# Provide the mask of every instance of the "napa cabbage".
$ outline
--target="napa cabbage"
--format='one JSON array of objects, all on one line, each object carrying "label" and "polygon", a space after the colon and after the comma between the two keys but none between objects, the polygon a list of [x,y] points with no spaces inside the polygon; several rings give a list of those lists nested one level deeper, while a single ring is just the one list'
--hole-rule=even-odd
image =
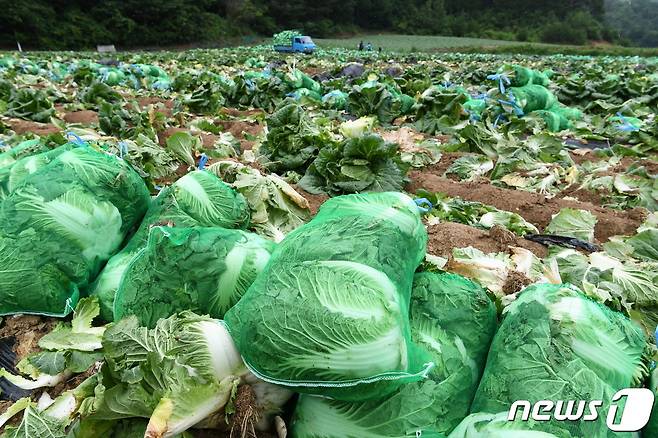
[{"label": "napa cabbage", "polygon": [[275,244],[257,235],[243,231],[214,228],[154,227],[151,231],[147,245],[133,257],[123,274],[114,301],[114,312],[116,319],[135,314],[142,325],[153,327],[160,318],[166,318],[179,311],[190,310],[220,319],[234,305],[239,301],[269,260]]},{"label": "napa cabbage", "polygon": [[21,360],[16,366],[22,375],[14,375],[4,368],[0,369],[0,377],[3,377],[16,387],[27,390],[56,386],[68,380],[72,375],[85,372],[103,357],[99,353],[104,327],[92,327],[92,322],[99,312],[98,301],[94,298],[83,298],[77,305],[71,322],[61,322],[53,330],[42,337],[37,344],[42,350],[31,354]]},{"label": "napa cabbage", "polygon": [[189,312],[159,320],[153,329],[141,327],[136,317],[130,317],[108,326],[103,338],[103,348],[106,361],[106,369],[99,381],[93,396],[84,400],[80,410],[82,417],[81,423],[100,421],[113,421],[129,418],[148,418],[146,436],[171,437],[184,431],[224,408],[231,398],[237,385],[247,376],[248,372],[228,332],[221,322]]},{"label": "napa cabbage", "polygon": [[411,334],[414,341],[428,351],[436,365],[429,373],[426,380],[405,384],[389,396],[361,402],[340,401],[322,397],[302,395],[296,408],[292,423],[293,436],[301,438],[319,437],[326,438],[370,438],[428,436],[443,436],[455,427],[468,413],[484,365],[488,347],[496,326],[496,313],[494,305],[483,289],[467,279],[454,274],[419,273],[415,276],[410,311]]},{"label": "napa cabbage", "polygon": [[557,235],[573,237],[581,239],[590,242],[594,242],[594,229],[597,222],[597,217],[588,211],[568,208],[564,208],[554,216],[549,224],[546,228],[546,233]]},{"label": "napa cabbage", "polygon": [[53,160],[32,172],[20,176],[21,181],[3,201],[0,207],[0,221],[3,225],[0,234],[0,258],[3,272],[2,279],[3,285],[0,313],[35,313],[64,316],[73,310],[79,296],[79,289],[87,287],[110,257],[116,253],[126,236],[143,216],[150,201],[146,187],[139,175],[120,159],[88,148],[69,149],[64,147]]},{"label": "napa cabbage", "polygon": [[327,200],[313,220],[292,232],[279,244],[267,266],[239,302],[228,311],[225,318],[248,367],[259,378],[304,392],[331,396],[347,400],[360,400],[388,394],[405,382],[421,380],[432,366],[430,354],[417,347],[410,337],[408,310],[413,273],[424,257],[427,238],[416,204],[405,194],[391,192],[338,197]]},{"label": "napa cabbage", "polygon": [[151,228],[156,225],[168,225],[174,227],[191,227],[195,226],[208,227],[237,228],[243,229],[248,226],[250,219],[249,207],[244,197],[210,172],[196,171],[187,174],[168,187],[162,190],[152,203],[137,231],[118,254],[111,258],[88,292],[100,299],[102,318],[108,321],[114,320],[114,299],[124,273],[132,260],[146,245]]},{"label": "napa cabbage", "polygon": [[[471,407],[471,413],[496,414],[509,411],[511,404],[518,400],[528,400],[532,403],[549,398],[555,400],[603,400],[602,412],[607,412],[613,396],[618,390],[639,385],[648,375],[646,364],[646,341],[641,329],[627,317],[588,298],[574,287],[565,285],[536,284],[525,289],[512,304],[505,309],[504,318],[495,336],[489,352],[486,367]],[[614,437],[619,436],[607,428],[604,416],[595,421],[585,422],[564,422],[553,420],[543,422],[530,429],[560,436]],[[509,430],[526,430],[529,426],[524,422],[509,422]],[[493,436],[515,436],[506,434]]]}]

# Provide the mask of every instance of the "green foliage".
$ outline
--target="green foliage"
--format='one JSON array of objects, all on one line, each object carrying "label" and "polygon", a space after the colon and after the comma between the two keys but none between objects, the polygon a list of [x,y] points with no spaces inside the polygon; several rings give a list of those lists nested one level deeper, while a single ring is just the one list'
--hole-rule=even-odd
[{"label": "green foliage", "polygon": [[43,90],[30,88],[21,88],[12,90],[8,102],[6,115],[19,118],[28,119],[39,122],[49,122],[51,118],[55,113],[52,103],[48,96]]},{"label": "green foliage", "polygon": [[296,102],[287,100],[271,115],[267,117],[268,134],[260,149],[265,161],[265,166],[270,170],[281,173],[290,170],[304,170],[315,157],[319,149],[331,141],[327,133],[323,133],[303,108]]},{"label": "green foliage", "polygon": [[300,181],[300,186],[310,193],[324,193],[332,195],[348,193],[397,191],[403,190],[405,173],[407,169],[400,160],[397,144],[384,141],[380,136],[369,134],[362,137],[350,138],[339,144],[328,146],[322,149],[317,157],[309,167],[305,175]]},{"label": "green foliage", "polygon": [[[214,43],[244,35],[255,34],[269,36],[286,28],[292,28],[319,37],[350,33],[356,30],[396,32],[407,35],[451,35],[455,37],[476,37],[493,39],[488,42],[474,42],[478,45],[500,44],[497,40],[537,41],[541,39],[581,44],[586,40],[619,40],[619,33],[624,40],[648,47],[656,45],[655,1],[649,0],[626,2],[615,0],[542,1],[530,3],[518,1],[488,2],[481,0],[460,1],[452,0],[372,0],[362,1],[350,0],[317,2],[306,0],[288,6],[272,0],[205,1],[175,0],[164,3],[151,0],[146,2],[106,0],[83,1],[77,0],[58,6],[44,0],[30,0],[18,4],[10,2],[0,10],[0,18],[5,25],[0,32],[0,45],[14,48],[17,40],[25,47],[47,49],[70,49],[91,48],[98,44],[114,43],[121,47],[137,47],[209,42]],[[412,45],[421,50],[428,44],[421,41]],[[458,46],[472,45],[474,41],[461,41]],[[374,40],[375,47],[388,45]],[[349,47],[357,47],[358,38]],[[604,10],[607,23],[603,26]]]},{"label": "green foliage", "polygon": [[658,3],[654,0],[634,0],[630,2],[618,0],[605,0],[605,15],[606,23],[610,26],[609,31],[615,33],[619,33],[626,42],[643,47],[658,47]]},{"label": "green foliage", "polygon": [[116,103],[123,100],[120,94],[110,86],[101,82],[93,82],[79,93],[78,99],[83,103],[99,105],[103,102]]},{"label": "green foliage", "polygon": [[114,302],[114,312],[117,320],[135,314],[143,326],[154,327],[159,318],[166,318],[182,310],[190,310],[219,319],[242,297],[266,264],[274,247],[272,242],[252,233],[221,228],[183,228],[153,227],[150,232],[146,247],[133,258],[123,275]]},{"label": "green foliage", "polygon": [[274,174],[263,175],[257,170],[237,162],[228,160],[215,163],[208,167],[208,172],[213,173],[230,185],[245,198],[251,211],[250,228],[260,234],[270,238],[277,242],[281,241],[285,235],[309,220],[311,216],[308,201],[293,189],[286,181]]},{"label": "green foliage", "polygon": [[354,85],[348,95],[348,106],[353,114],[357,116],[376,116],[379,121],[383,123],[390,123],[399,116],[409,113],[412,108],[414,101],[411,97],[401,93],[396,84],[385,83],[377,80],[369,80],[359,85]]},{"label": "green foliage", "polygon": [[590,242],[594,242],[594,228],[597,222],[597,217],[588,211],[568,208],[563,208],[554,216],[545,231],[550,234],[565,236],[574,237]]},{"label": "green foliage", "polygon": [[419,273],[415,276],[410,309],[411,334],[415,341],[430,351],[436,366],[429,372],[427,380],[405,384],[389,397],[357,403],[338,401],[303,395],[297,405],[292,423],[292,429],[295,436],[302,438],[316,437],[329,438],[347,437],[352,438],[398,437],[418,435],[431,436],[446,434],[460,422],[467,414],[484,365],[487,351],[496,326],[496,316],[495,307],[482,288],[464,278],[454,274]]}]

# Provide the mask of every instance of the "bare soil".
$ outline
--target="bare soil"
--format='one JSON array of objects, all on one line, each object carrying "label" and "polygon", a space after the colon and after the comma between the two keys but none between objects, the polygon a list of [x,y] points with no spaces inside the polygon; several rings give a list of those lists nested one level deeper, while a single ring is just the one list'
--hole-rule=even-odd
[{"label": "bare soil", "polygon": [[317,195],[311,194],[307,192],[297,185],[292,185],[293,188],[308,201],[312,217],[316,215],[320,207],[325,201],[329,199],[329,196],[325,195]]},{"label": "bare soil", "polygon": [[0,401],[0,414],[4,413],[14,402],[12,401]]},{"label": "bare soil", "polygon": [[7,121],[7,123],[16,134],[22,134],[30,132],[40,136],[45,136],[56,133],[60,132],[60,129],[50,123],[42,123],[25,120],[15,119]]},{"label": "bare soil", "polygon": [[585,149],[581,149],[576,151],[572,151],[569,153],[571,157],[576,164],[581,165],[587,162],[597,162],[602,160],[602,158],[598,157],[594,151]]},{"label": "bare soil", "polygon": [[246,134],[257,136],[261,134],[263,130],[263,126],[259,123],[255,121],[229,120],[219,121],[219,123],[224,129],[232,134],[237,138],[244,138]]},{"label": "bare soil", "polygon": [[261,109],[240,110],[235,108],[231,108],[225,107],[220,110],[220,113],[228,115],[232,117],[249,117],[257,115],[264,114],[264,113]]},{"label": "bare soil", "polygon": [[82,111],[77,111],[66,113],[63,118],[68,123],[75,123],[85,125],[90,125],[97,124],[99,120],[97,112],[92,110],[80,110]]},{"label": "bare soil", "polygon": [[37,343],[43,336],[51,331],[59,321],[54,318],[44,317],[33,315],[16,315],[6,317],[0,331],[0,338],[11,337],[16,339],[14,350],[19,361],[34,352],[39,350]]},{"label": "bare soil", "polygon": [[631,162],[645,167],[648,173],[652,175],[658,175],[658,160],[654,160],[650,159],[646,158],[648,159],[632,159]]},{"label": "bare soil", "polygon": [[[449,167],[458,159],[469,154],[461,152],[443,152],[439,162],[432,165],[427,166],[422,169],[422,172],[426,172],[431,173],[435,175],[443,176]],[[459,180],[457,175],[452,174],[447,176],[447,178],[457,181]]]},{"label": "bare soil", "polygon": [[427,135],[418,132],[407,127],[402,127],[396,130],[387,130],[383,129],[375,131],[387,142],[397,143],[402,150],[413,150],[417,148],[417,144],[423,140]]},{"label": "bare soil", "polygon": [[428,237],[429,237],[427,253],[447,258],[452,255],[452,249],[455,248],[473,247],[487,253],[504,252],[509,254],[509,247],[514,246],[521,247],[529,250],[541,258],[547,256],[547,250],[543,245],[524,239],[513,234],[504,234],[505,237],[501,237],[501,232],[494,230],[487,231],[478,229],[464,224],[449,222],[445,222],[435,225],[427,225]]},{"label": "bare soil", "polygon": [[211,134],[201,133],[200,136],[204,147],[208,148],[212,147],[219,137],[215,134]]},{"label": "bare soil", "polygon": [[559,198],[563,198],[567,197],[574,198],[582,202],[590,203],[594,205],[601,206],[606,203],[605,199],[609,192],[607,191],[595,191],[583,189],[578,188],[577,186],[573,186],[566,189],[561,192],[557,195]]},{"label": "bare soil", "polygon": [[524,289],[528,285],[532,284],[532,280],[527,277],[522,273],[511,269],[508,273],[505,283],[503,286],[503,292],[506,294],[512,294],[520,291]]},{"label": "bare soil", "polygon": [[492,205],[499,209],[518,213],[527,220],[541,229],[546,227],[554,214],[558,213],[563,208],[573,208],[587,210],[597,216],[598,220],[595,230],[595,238],[602,242],[615,235],[626,235],[633,234],[646,217],[647,213],[645,209],[635,209],[624,211],[618,211],[601,207],[588,202],[581,202],[558,198],[547,198],[541,194],[495,187],[487,183],[475,182],[456,182],[438,175],[425,169],[410,172],[411,184],[406,188],[412,193],[421,188],[433,192],[440,192],[451,196]]},{"label": "bare soil", "polygon": [[503,245],[511,245],[515,243],[517,238],[515,234],[504,227],[498,225],[494,225],[489,231],[489,236],[497,242]]}]

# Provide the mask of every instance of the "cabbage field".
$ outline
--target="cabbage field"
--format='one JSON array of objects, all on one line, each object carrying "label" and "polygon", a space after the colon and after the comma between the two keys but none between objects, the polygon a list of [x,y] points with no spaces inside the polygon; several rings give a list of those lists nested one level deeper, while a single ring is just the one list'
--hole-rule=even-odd
[{"label": "cabbage field", "polygon": [[[658,409],[641,431],[615,432],[605,423],[616,392],[626,388],[658,389],[658,58],[358,52],[331,48],[308,55],[285,55],[260,47],[103,55],[79,52],[0,53],[0,438],[195,437],[404,438],[567,438],[658,437]],[[556,402],[555,414],[544,421],[507,415],[516,400]],[[564,420],[564,409],[576,410],[593,400],[601,400],[598,416],[590,421]]]}]

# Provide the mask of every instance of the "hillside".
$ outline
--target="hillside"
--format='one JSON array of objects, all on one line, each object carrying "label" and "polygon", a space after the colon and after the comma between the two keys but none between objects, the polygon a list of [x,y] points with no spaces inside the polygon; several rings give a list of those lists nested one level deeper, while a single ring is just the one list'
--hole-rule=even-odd
[{"label": "hillside", "polygon": [[617,31],[619,37],[625,39],[634,44],[645,47],[658,47],[658,0],[606,0],[605,9],[605,19],[607,24]]},{"label": "hillside", "polygon": [[537,42],[582,45],[592,41],[624,42],[630,45],[658,46],[658,3],[652,0],[617,1],[613,0],[544,0],[529,2],[521,0],[339,0],[282,2],[271,0],[172,0],[165,2],[157,0],[72,0],[64,2],[54,2],[47,0],[0,0],[0,47],[15,49],[18,41],[25,49],[77,49],[92,48],[98,44],[114,44],[119,48],[158,47],[200,43],[220,45],[244,36],[268,36],[284,28],[296,28],[319,38],[366,33],[384,33],[449,36],[525,42]]}]

